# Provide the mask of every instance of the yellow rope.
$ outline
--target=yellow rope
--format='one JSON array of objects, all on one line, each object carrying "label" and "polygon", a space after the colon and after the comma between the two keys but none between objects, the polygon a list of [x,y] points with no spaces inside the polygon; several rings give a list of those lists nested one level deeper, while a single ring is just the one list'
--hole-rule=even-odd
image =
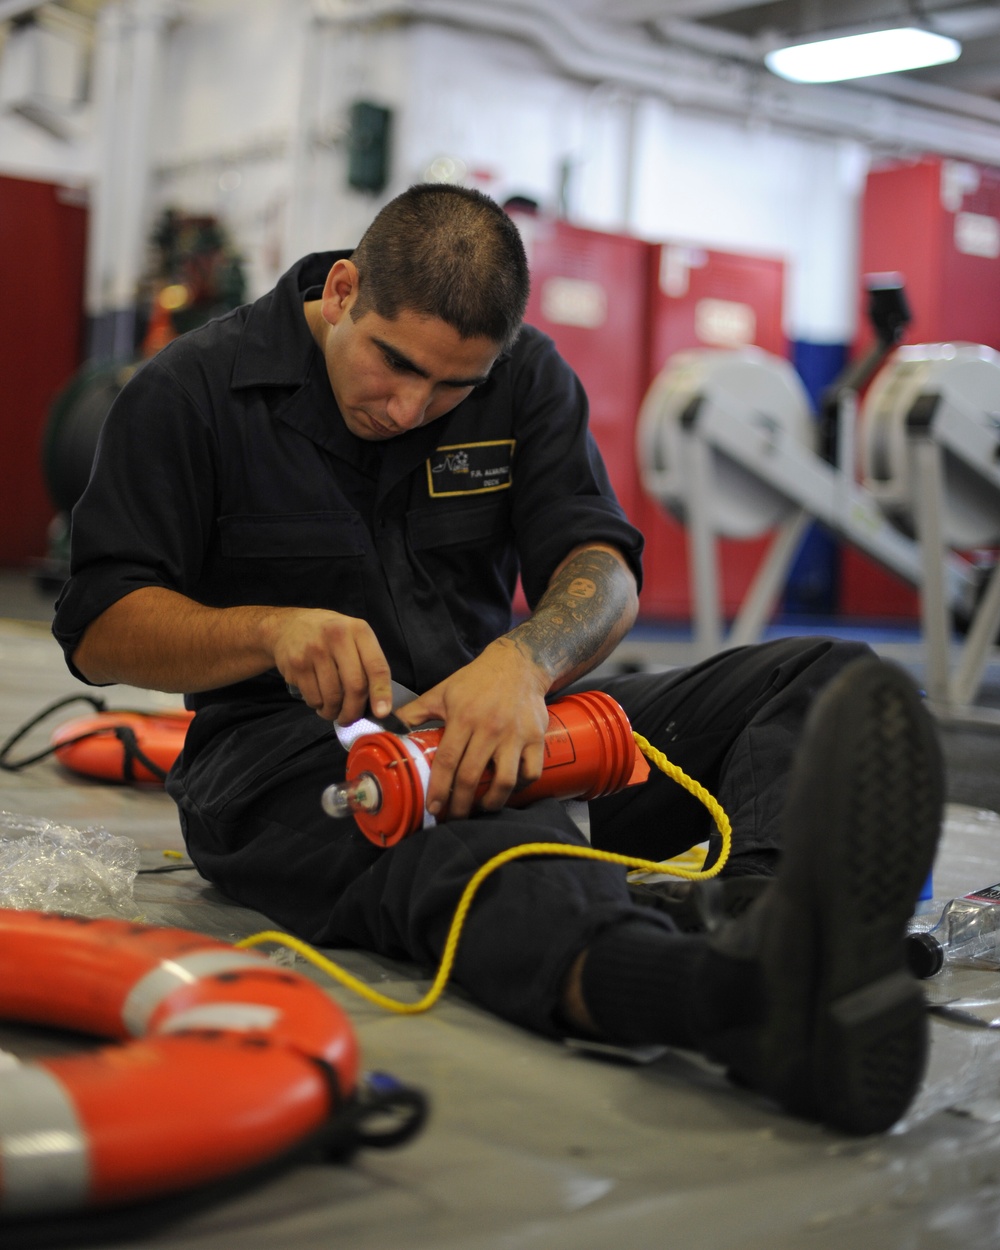
[{"label": "yellow rope", "polygon": [[722,849],[714,865],[708,870],[690,870],[668,862],[660,863],[571,844],[534,842],[514,847],[498,854],[481,866],[466,885],[452,920],[439,966],[431,986],[422,998],[412,1003],[394,999],[375,990],[298,938],[273,930],[258,932],[236,943],[237,948],[247,948],[269,942],[290,948],[345,987],[370,1002],[397,1014],[412,1015],[427,1011],[438,1001],[446,986],[453,966],[459,940],[475,894],[489,875],[511,861],[532,856],[550,856],[601,861],[647,872],[665,873],[693,881],[707,880],[717,875],[725,865],[731,849],[731,825],[725,812],[714,796],[635,732],[634,739],[642,753],[663,772],[698,799],[711,813],[722,839]]}]

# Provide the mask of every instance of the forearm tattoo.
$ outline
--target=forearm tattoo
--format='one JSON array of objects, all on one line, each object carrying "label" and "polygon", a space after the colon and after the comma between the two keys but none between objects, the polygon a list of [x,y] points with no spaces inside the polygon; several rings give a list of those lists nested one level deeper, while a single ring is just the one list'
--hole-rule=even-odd
[{"label": "forearm tattoo", "polygon": [[554,577],[531,618],[514,629],[507,637],[559,685],[585,672],[610,652],[630,625],[633,617],[629,609],[634,597],[634,580],[620,559],[604,549],[585,549],[569,561]]}]

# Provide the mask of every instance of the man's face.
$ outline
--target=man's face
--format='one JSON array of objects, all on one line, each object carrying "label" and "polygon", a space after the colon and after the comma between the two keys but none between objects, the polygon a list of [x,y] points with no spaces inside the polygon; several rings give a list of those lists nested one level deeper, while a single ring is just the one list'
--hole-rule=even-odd
[{"label": "man's face", "polygon": [[356,321],[349,315],[357,296],[356,271],[350,262],[338,261],[330,273],[316,322],[335,400],[351,433],[368,441],[383,441],[424,425],[448,413],[486,379],[499,351],[499,345],[486,338],[464,339],[445,321],[405,310],[390,321],[371,310]]}]

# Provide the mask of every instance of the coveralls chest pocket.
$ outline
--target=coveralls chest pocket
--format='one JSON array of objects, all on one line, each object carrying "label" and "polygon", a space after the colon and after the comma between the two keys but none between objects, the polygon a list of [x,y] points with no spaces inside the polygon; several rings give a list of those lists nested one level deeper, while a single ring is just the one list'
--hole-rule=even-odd
[{"label": "coveralls chest pocket", "polygon": [[365,617],[365,561],[368,550],[363,522],[356,512],[347,509],[317,512],[272,514],[238,514],[219,517],[220,551],[230,579],[239,595],[239,601],[287,606],[320,607],[356,617]]},{"label": "coveralls chest pocket", "polygon": [[407,536],[413,555],[440,595],[449,602],[452,623],[473,656],[510,626],[509,599],[516,581],[517,567],[507,492],[499,492],[495,497],[474,501],[444,501],[411,510],[407,517]]}]

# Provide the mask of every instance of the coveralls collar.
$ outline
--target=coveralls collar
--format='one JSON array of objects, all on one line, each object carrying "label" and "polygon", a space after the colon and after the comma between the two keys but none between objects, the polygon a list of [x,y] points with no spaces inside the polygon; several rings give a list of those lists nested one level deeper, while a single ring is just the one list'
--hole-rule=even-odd
[{"label": "coveralls collar", "polygon": [[311,254],[301,259],[281,277],[271,292],[252,304],[242,332],[231,379],[232,389],[262,386],[299,386],[305,383],[319,353],[304,316],[303,304],[305,293],[312,288],[322,287],[330,269],[336,260],[350,258],[350,251]]},{"label": "coveralls collar", "polygon": [[304,298],[310,290],[321,290],[334,261],[351,256],[350,251],[311,254],[301,259],[282,276],[272,291],[251,305],[238,348],[231,381],[232,390],[260,387],[292,388],[292,393],[274,412],[275,417],[321,447],[360,469],[366,462],[366,448],[350,433],[340,414],[328,378],[324,359],[313,337],[304,314]]}]

